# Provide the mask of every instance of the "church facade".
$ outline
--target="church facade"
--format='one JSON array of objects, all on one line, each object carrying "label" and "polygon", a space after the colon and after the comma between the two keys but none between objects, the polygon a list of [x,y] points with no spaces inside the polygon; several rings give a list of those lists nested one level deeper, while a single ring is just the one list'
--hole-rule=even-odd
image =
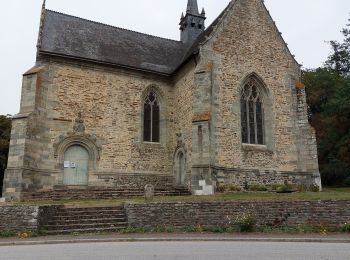
[{"label": "church facade", "polygon": [[230,184],[242,187],[253,184],[282,184],[286,182],[307,186],[321,186],[318,164],[315,134],[308,122],[305,90],[299,81],[301,70],[280,34],[262,0],[232,0],[215,21],[206,29],[204,8],[200,13],[196,0],[189,0],[186,11],[180,19],[181,40],[177,41],[157,37],[82,19],[48,10],[43,6],[35,66],[23,75],[23,81],[20,112],[13,119],[8,166],[5,174],[3,196],[9,199],[24,199],[31,193],[63,189],[82,189],[90,187],[107,188],[143,188],[147,183],[156,186],[169,185],[186,187],[194,194],[210,194],[221,185]]}]

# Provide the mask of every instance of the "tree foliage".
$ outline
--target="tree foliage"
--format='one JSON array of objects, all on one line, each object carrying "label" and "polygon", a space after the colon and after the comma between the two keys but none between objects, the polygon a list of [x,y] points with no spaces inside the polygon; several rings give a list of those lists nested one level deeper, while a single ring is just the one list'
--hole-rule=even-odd
[{"label": "tree foliage", "polygon": [[331,41],[332,52],[324,66],[315,70],[307,70],[303,72],[303,82],[305,83],[308,96],[308,103],[310,107],[311,117],[311,124],[315,127],[318,141],[318,149],[320,168],[324,184],[329,185],[341,185],[346,184],[350,185],[350,31],[348,27],[342,30],[344,37],[343,42]]},{"label": "tree foliage", "polygon": [[[350,24],[348,24],[347,27],[342,30],[342,33],[344,36],[343,42],[331,41],[330,43],[332,48],[332,52],[327,61],[326,62],[326,66],[334,70],[339,74],[346,76],[349,76],[350,70]],[[350,18],[349,21],[350,23]]]},{"label": "tree foliage", "polygon": [[3,175],[6,168],[9,146],[10,139],[11,125],[11,117],[7,116],[0,115],[0,190],[1,192],[2,188]]}]

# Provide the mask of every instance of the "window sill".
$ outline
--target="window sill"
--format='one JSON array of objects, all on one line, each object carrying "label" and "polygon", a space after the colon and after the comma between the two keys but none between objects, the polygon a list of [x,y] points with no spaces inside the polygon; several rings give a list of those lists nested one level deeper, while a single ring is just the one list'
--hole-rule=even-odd
[{"label": "window sill", "polygon": [[150,145],[161,145],[161,143],[159,142],[144,142],[146,141],[142,142],[143,144]]},{"label": "window sill", "polygon": [[242,149],[246,151],[256,151],[267,152],[271,152],[266,145],[250,144],[242,144]]}]

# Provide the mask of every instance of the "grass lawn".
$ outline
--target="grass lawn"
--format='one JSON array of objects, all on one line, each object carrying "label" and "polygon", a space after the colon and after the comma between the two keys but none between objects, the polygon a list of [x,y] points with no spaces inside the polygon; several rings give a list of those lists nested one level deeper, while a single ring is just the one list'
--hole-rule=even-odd
[{"label": "grass lawn", "polygon": [[[304,192],[288,193],[284,194],[268,192],[243,192],[219,194],[208,196],[167,196],[155,197],[153,201],[154,203],[181,202],[194,202],[241,201],[269,201],[314,200],[350,200],[350,188],[326,188],[321,192]],[[44,201],[37,201],[21,202],[13,203],[16,205],[64,205],[68,207],[99,207],[120,205],[124,203],[145,203],[145,199],[141,197],[135,198],[125,198],[105,200],[76,200]]]}]

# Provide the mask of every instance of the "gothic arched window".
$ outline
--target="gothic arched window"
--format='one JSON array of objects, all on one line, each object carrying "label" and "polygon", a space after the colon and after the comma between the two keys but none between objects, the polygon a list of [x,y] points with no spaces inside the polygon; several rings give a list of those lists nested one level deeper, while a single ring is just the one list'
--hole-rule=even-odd
[{"label": "gothic arched window", "polygon": [[242,90],[241,95],[241,122],[242,142],[248,144],[258,144],[263,145],[265,141],[264,138],[264,117],[263,100],[261,90],[262,88],[260,83],[253,77],[247,81]]},{"label": "gothic arched window", "polygon": [[160,111],[159,102],[157,96],[154,92],[150,92],[146,97],[144,101],[144,115],[143,136],[143,140],[146,142],[160,142]]}]

